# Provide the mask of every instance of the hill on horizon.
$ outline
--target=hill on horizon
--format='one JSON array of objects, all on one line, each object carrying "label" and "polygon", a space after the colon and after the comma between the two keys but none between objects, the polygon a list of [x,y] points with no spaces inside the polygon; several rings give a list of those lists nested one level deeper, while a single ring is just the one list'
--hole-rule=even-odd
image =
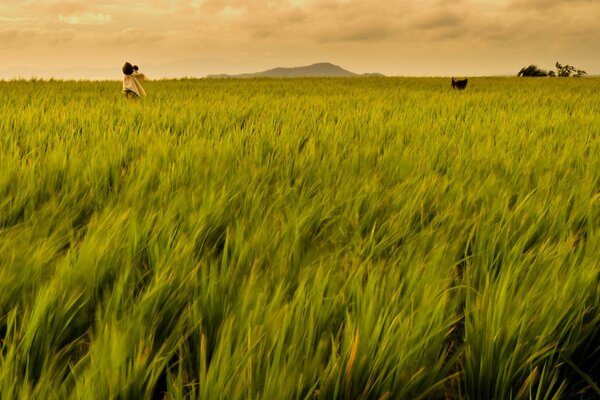
[{"label": "hill on horizon", "polygon": [[263,77],[286,78],[309,77],[343,77],[376,76],[383,77],[383,74],[375,73],[359,74],[346,70],[340,66],[325,62],[323,63],[318,63],[306,66],[296,67],[280,67],[259,72],[253,73],[246,73],[234,75],[225,74],[211,75],[206,76],[209,78],[248,78]]}]

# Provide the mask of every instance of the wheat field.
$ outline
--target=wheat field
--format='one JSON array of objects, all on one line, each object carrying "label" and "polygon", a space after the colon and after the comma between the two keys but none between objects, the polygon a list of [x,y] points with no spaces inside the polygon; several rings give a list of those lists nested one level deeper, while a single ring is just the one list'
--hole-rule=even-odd
[{"label": "wheat field", "polygon": [[171,80],[144,83],[149,96],[141,101],[124,100],[118,82],[0,81],[0,391],[2,399],[589,399],[600,398],[600,78],[562,79],[473,78],[465,91],[452,91],[446,78],[352,78],[332,79]]}]

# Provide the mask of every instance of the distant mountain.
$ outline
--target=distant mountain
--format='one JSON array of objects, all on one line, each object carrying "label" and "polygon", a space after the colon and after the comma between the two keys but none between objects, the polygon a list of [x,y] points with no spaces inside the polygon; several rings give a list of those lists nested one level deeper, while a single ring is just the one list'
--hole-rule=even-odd
[{"label": "distant mountain", "polygon": [[[51,78],[72,80],[118,80],[122,79],[121,64],[107,68],[99,67],[95,68],[85,67],[54,68],[44,69],[25,66],[4,68],[0,67],[0,80],[7,79],[30,79],[34,77],[41,79],[47,79]],[[376,73],[370,74],[357,74],[330,63],[320,63],[312,65],[294,68],[277,68],[262,72],[236,75],[209,75],[208,78],[241,78],[264,77],[348,77],[371,76],[384,76]],[[199,77],[200,74],[196,75],[190,74],[190,71],[200,71],[205,68],[213,71],[218,67],[218,63],[202,59],[191,59],[164,64],[154,64],[147,62],[137,63],[150,79],[175,79],[183,77]]]},{"label": "distant mountain", "polygon": [[261,72],[251,73],[247,73],[236,75],[221,74],[217,75],[208,75],[208,78],[249,78],[262,77],[285,78],[308,77],[347,77],[370,76],[377,76],[381,77],[385,75],[376,73],[362,74],[357,74],[344,69],[339,66],[329,63],[318,63],[312,65],[299,67],[285,68],[280,67]]}]

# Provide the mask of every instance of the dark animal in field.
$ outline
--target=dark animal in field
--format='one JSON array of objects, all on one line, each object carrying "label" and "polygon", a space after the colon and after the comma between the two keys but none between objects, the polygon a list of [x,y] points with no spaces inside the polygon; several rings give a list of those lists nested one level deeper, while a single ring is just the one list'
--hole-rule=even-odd
[{"label": "dark animal in field", "polygon": [[452,78],[452,88],[461,90],[465,89],[467,85],[468,79],[466,79],[458,80],[453,77]]}]

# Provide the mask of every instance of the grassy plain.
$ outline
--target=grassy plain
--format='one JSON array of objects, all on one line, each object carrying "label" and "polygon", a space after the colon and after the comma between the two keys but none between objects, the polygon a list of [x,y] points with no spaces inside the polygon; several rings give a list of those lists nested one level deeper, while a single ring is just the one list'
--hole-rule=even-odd
[{"label": "grassy plain", "polygon": [[2,399],[136,399],[140,398],[267,399],[511,399],[596,398],[600,395],[600,79],[473,78],[465,92],[451,91],[449,79],[363,78],[359,79],[237,80],[192,80],[145,82],[148,98],[136,103],[122,99],[119,82],[0,82],[0,391]]}]

